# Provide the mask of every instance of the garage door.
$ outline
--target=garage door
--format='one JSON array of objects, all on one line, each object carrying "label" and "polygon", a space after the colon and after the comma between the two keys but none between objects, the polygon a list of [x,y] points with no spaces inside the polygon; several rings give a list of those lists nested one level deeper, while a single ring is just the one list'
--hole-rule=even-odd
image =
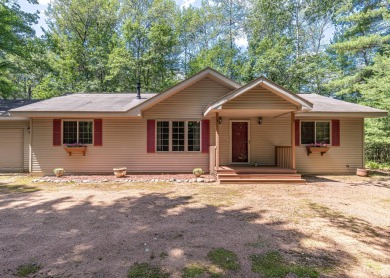
[{"label": "garage door", "polygon": [[0,172],[23,172],[23,129],[0,129]]}]

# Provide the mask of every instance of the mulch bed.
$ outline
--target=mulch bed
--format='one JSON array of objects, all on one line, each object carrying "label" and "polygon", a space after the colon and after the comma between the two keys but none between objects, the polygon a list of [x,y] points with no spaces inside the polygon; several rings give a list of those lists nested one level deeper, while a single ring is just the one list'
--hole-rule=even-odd
[{"label": "mulch bed", "polygon": [[59,183],[64,182],[87,183],[94,183],[117,182],[167,182],[186,183],[201,182],[205,183],[216,182],[215,177],[211,175],[203,175],[199,178],[195,178],[193,174],[136,174],[132,175],[127,175],[122,178],[117,178],[113,175],[65,175],[61,177],[51,176],[45,176],[32,181],[35,182],[52,182]]}]

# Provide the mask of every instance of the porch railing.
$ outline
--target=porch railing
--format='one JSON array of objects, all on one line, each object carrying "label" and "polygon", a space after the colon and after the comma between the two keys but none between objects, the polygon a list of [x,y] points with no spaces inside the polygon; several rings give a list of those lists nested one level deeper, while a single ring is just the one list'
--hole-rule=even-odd
[{"label": "porch railing", "polygon": [[209,149],[209,168],[210,174],[214,174],[216,170],[216,146],[210,146]]},{"label": "porch railing", "polygon": [[292,150],[291,146],[275,146],[275,163],[277,167],[286,168],[292,168]]}]

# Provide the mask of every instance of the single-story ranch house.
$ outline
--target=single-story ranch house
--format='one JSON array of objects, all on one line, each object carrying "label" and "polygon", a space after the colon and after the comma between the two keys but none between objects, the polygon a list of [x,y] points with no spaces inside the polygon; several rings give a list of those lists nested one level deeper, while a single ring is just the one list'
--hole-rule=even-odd
[{"label": "single-story ranch house", "polygon": [[[243,86],[210,68],[206,69],[159,94],[99,94],[93,93],[69,94],[40,101],[0,101],[0,171],[23,171],[35,174],[52,174],[54,168],[61,167],[68,173],[107,173],[118,167],[127,167],[128,172],[145,173],[189,172],[198,167],[211,172],[218,172],[221,178],[275,178],[278,173],[292,176],[296,173],[353,173],[364,164],[364,118],[388,116],[386,111],[346,102],[314,94],[294,94],[264,77],[260,77]],[[315,142],[326,144],[326,147],[309,147]]]}]

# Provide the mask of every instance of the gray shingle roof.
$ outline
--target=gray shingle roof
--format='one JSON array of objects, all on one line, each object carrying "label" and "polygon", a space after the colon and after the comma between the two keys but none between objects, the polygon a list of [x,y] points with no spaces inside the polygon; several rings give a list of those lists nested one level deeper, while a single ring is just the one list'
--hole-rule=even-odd
[{"label": "gray shingle roof", "polygon": [[374,113],[387,112],[382,110],[361,105],[348,102],[335,99],[328,97],[323,96],[316,94],[297,94],[301,97],[313,103],[313,109],[309,112],[322,112],[335,113],[339,112],[354,113]]},{"label": "gray shingle roof", "polygon": [[99,94],[95,93],[77,93],[75,94],[70,94],[52,98],[14,109],[11,111],[20,112],[125,112],[139,104],[156,95],[157,94],[141,94],[141,99],[137,99],[135,93],[103,93]]},{"label": "gray shingle roof", "polygon": [[8,111],[12,109],[18,108],[23,106],[31,104],[36,102],[39,100],[1,100],[0,98],[0,117],[6,117],[10,116]]}]

